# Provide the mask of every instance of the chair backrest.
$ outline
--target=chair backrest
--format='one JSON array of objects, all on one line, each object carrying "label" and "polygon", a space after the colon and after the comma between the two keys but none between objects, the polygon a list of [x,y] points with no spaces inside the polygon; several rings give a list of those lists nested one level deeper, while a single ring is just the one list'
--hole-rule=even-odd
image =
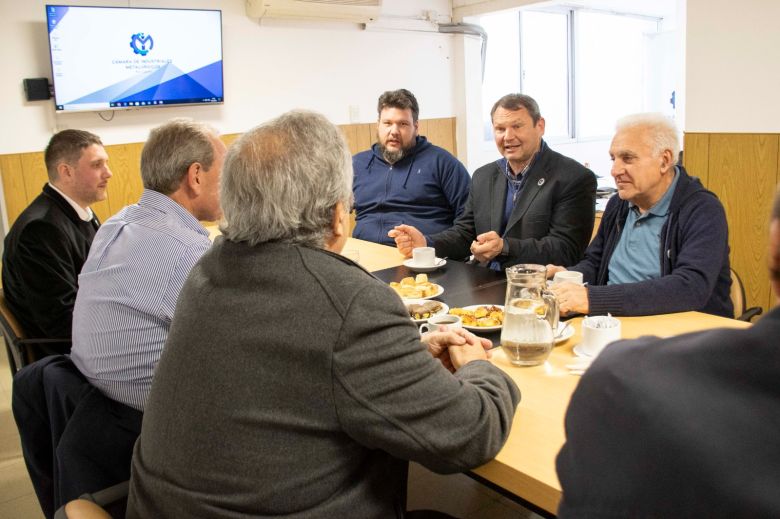
[{"label": "chair backrest", "polygon": [[745,312],[746,302],[744,287],[740,278],[736,272],[732,269],[730,269],[731,278],[732,284],[731,282],[730,296],[734,310],[734,317],[739,318]]},{"label": "chair backrest", "polygon": [[26,364],[21,347],[19,343],[26,337],[24,331],[16,318],[12,313],[8,306],[2,289],[0,287],[0,330],[5,341],[9,358],[8,360],[13,374],[19,369]]},{"label": "chair backrest", "polygon": [[2,288],[0,288],[0,325],[5,336],[6,331],[13,336],[16,340],[25,338],[26,336],[21,326],[16,318],[12,313],[7,304]]}]

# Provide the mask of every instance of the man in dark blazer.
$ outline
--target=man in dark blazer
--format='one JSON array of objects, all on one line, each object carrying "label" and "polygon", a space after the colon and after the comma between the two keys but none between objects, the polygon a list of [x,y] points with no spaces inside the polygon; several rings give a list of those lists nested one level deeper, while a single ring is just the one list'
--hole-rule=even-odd
[{"label": "man in dark blazer", "polygon": [[[557,471],[564,494],[558,512],[559,518],[684,518],[780,517],[780,387],[780,305],[775,307],[749,329],[716,329],[663,339],[652,336],[612,343],[602,352],[582,378],[573,395],[565,419],[567,441],[557,457]],[[769,234],[768,264],[771,284],[776,297],[780,297],[780,196],[776,194]]]},{"label": "man in dark blazer", "polygon": [[49,180],[42,192],[17,218],[5,239],[3,258],[2,280],[5,297],[9,306],[29,337],[67,339],[71,337],[72,312],[77,292],[77,279],[99,224],[89,205],[105,199],[107,183],[112,174],[108,166],[108,156],[98,136],[82,130],[64,130],[54,135],[47,146],[44,156]]},{"label": "man in dark blazer", "polygon": [[475,260],[496,270],[518,263],[548,264],[552,258],[566,265],[572,265],[580,260],[592,234],[596,185],[596,176],[581,164],[550,149],[543,139],[545,122],[534,99],[524,94],[509,94],[498,100],[490,111],[495,141],[502,158],[476,170],[465,209],[452,228],[430,236],[425,236],[413,226],[399,225],[389,232],[404,255],[410,256],[413,248],[429,245],[435,247],[437,256],[463,260],[473,254]]}]

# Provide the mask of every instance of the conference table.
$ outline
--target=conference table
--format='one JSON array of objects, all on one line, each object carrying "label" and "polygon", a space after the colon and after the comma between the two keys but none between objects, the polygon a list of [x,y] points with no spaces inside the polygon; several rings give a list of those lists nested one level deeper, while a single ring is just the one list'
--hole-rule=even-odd
[{"label": "conference table", "polygon": [[[519,367],[511,365],[499,347],[492,350],[492,362],[511,377],[520,389],[522,397],[506,444],[492,461],[473,470],[471,475],[480,481],[510,496],[536,512],[550,517],[556,513],[561,496],[561,488],[555,471],[555,458],[565,441],[564,417],[567,406],[580,378],[571,374],[565,366],[576,359],[572,349],[581,339],[580,331],[581,317],[569,320],[575,331],[569,339],[557,345],[545,363],[535,367]],[[476,304],[504,304],[506,285],[505,275],[485,268],[449,260],[444,267],[428,274],[429,280],[442,286],[445,290],[437,299],[452,307]],[[620,317],[623,338],[633,338],[645,335],[670,336],[717,327],[746,328],[748,323],[697,312],[684,312],[673,314],[638,317]],[[397,281],[416,274],[403,265],[404,258],[393,248],[350,238],[345,248],[359,250],[360,256],[359,263],[383,282]],[[498,346],[500,332],[482,334]]]},{"label": "conference table", "polygon": [[[520,389],[522,395],[507,442],[493,460],[471,472],[472,477],[516,500],[541,515],[555,516],[561,496],[561,488],[555,471],[555,457],[565,442],[564,415],[572,394],[581,377],[571,374],[565,366],[575,359],[572,348],[579,343],[582,317],[569,320],[574,330],[573,336],[556,346],[545,364],[532,367],[519,367],[511,365],[499,346],[492,350],[491,362],[511,377]],[[504,304],[506,279],[504,274],[481,267],[450,260],[445,266],[428,274],[429,280],[444,287],[444,291],[437,299],[453,308],[477,304]],[[719,327],[748,328],[748,323],[697,312],[638,317],[619,317],[623,339],[646,335],[670,336]],[[344,248],[344,254],[358,252],[358,264],[386,283],[416,274],[403,265],[405,258],[394,248],[349,237]],[[498,346],[501,332],[480,334]],[[209,229],[212,239],[220,233],[214,225]]]}]

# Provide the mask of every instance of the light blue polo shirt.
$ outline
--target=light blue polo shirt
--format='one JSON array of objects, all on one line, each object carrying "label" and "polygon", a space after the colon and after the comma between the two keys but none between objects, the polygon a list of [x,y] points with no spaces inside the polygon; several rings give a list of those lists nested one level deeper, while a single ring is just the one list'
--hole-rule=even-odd
[{"label": "light blue polo shirt", "polygon": [[670,204],[680,175],[675,166],[675,176],[671,184],[660,200],[642,216],[636,204],[629,203],[628,215],[619,241],[610,259],[608,270],[608,284],[615,284],[632,283],[661,277],[660,262],[661,231],[668,218]]}]

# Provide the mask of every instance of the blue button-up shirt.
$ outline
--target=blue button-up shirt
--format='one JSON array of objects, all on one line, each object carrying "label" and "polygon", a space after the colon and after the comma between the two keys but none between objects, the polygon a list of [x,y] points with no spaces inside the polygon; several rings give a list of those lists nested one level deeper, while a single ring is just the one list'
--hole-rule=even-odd
[{"label": "blue button-up shirt", "polygon": [[661,277],[660,249],[661,245],[661,231],[667,219],[671,202],[679,177],[679,172],[675,169],[675,176],[671,184],[660,200],[655,204],[644,214],[640,214],[638,207],[630,202],[626,221],[618,243],[610,259],[608,284],[615,284],[632,283]]},{"label": "blue button-up shirt", "polygon": [[194,216],[169,197],[151,190],[144,190],[138,204],[127,206],[103,224],[96,235],[79,278],[79,287],[73,315],[72,351],[71,356],[74,363],[90,382],[110,398],[142,411],[148,396],[154,371],[166,341],[179,293],[192,267],[211,245],[207,231]]}]

